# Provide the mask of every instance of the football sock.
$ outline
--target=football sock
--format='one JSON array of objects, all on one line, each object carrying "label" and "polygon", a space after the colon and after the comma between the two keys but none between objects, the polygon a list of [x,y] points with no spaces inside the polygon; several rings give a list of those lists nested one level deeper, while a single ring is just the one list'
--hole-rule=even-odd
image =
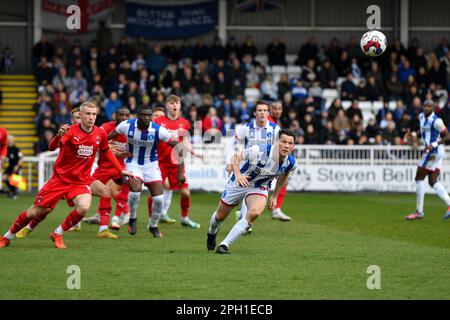
[{"label": "football sock", "polygon": [[130,217],[131,219],[135,219],[137,216],[137,210],[141,195],[141,192],[130,192],[129,195],[128,203],[130,210]]},{"label": "football sock", "polygon": [[418,181],[416,181],[416,211],[420,213],[423,213],[424,200],[425,192],[425,182],[422,180]]},{"label": "football sock", "polygon": [[158,225],[158,221],[163,207],[164,197],[163,195],[160,195],[152,197],[153,201],[152,210],[152,215],[150,221],[150,226],[153,227],[157,227]]},{"label": "football sock", "polygon": [[110,218],[111,210],[111,198],[101,197],[100,199],[98,213],[99,211],[100,217],[100,221],[99,225],[102,226],[108,226]]},{"label": "football sock", "polygon": [[444,187],[440,182],[436,182],[433,186],[434,189],[442,200],[446,203],[447,206],[450,206],[450,198],[447,192]]},{"label": "football sock", "polygon": [[27,215],[27,211],[23,211],[16,219],[12,225],[11,226],[9,230],[11,234],[14,234],[21,230],[24,227],[31,221],[31,218],[28,218]]},{"label": "football sock", "polygon": [[99,232],[101,232],[108,229],[108,225],[101,225],[99,228]]},{"label": "football sock", "polygon": [[62,234],[69,229],[74,226],[80,221],[83,219],[83,215],[79,214],[77,210],[75,208],[66,218],[63,222],[57,229],[55,232],[55,233],[63,235]]},{"label": "football sock", "polygon": [[210,234],[217,234],[218,231],[223,221],[218,221],[216,218],[216,210],[212,215],[211,217],[210,224],[208,232]]},{"label": "football sock", "polygon": [[172,198],[173,191],[172,190],[168,190],[164,189],[164,194],[163,192],[164,197],[164,201],[162,211],[162,215],[167,215],[167,213],[170,207]]},{"label": "football sock", "polygon": [[148,208],[148,213],[150,219],[152,215],[152,207],[153,203],[152,196],[149,194],[147,202]]},{"label": "football sock", "polygon": [[191,201],[190,196],[185,197],[181,196],[180,200],[181,212],[183,218],[188,218],[189,214],[189,212]]},{"label": "football sock", "polygon": [[241,217],[245,217],[247,213],[247,206],[245,200],[245,198],[244,198],[241,203],[240,214],[239,212],[239,217],[238,217],[240,221],[243,218]]},{"label": "football sock", "polygon": [[280,192],[277,198],[277,203],[276,208],[277,208],[281,209],[287,190],[286,191],[286,186],[282,188],[281,188]]},{"label": "football sock", "polygon": [[115,215],[119,217],[123,213],[129,213],[130,210],[128,206],[128,202],[129,186],[127,185],[123,185],[121,191],[113,198],[116,200],[116,204]]},{"label": "football sock", "polygon": [[228,247],[234,242],[241,238],[241,236],[245,234],[252,225],[248,223],[247,219],[240,219],[232,228],[225,239],[222,241],[220,245],[224,245]]}]

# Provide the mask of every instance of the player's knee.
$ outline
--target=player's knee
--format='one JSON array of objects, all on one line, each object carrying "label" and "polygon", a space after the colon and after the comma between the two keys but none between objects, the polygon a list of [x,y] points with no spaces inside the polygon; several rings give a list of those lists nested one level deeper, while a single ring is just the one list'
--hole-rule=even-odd
[{"label": "player's knee", "polygon": [[249,220],[253,221],[254,220],[260,216],[261,212],[255,209],[249,209],[247,212],[247,216]]},{"label": "player's knee", "polygon": [[180,193],[181,197],[186,198],[190,197],[190,193],[189,189],[184,188],[180,190]]},{"label": "player's knee", "polygon": [[88,212],[90,207],[89,204],[85,203],[87,204],[82,203],[84,204],[79,204],[76,209],[79,214],[85,216],[87,212]]}]

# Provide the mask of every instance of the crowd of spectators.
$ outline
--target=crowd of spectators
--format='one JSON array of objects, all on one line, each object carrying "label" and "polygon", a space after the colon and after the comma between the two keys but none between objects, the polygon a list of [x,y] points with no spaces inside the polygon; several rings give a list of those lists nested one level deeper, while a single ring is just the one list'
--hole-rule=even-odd
[{"label": "crowd of spectators", "polygon": [[[259,88],[262,98],[268,101],[280,100],[283,104],[282,125],[298,132],[297,142],[307,144],[406,144],[411,135],[407,134],[418,130],[418,116],[425,98],[437,99],[437,93],[450,89],[450,51],[446,38],[432,51],[425,53],[417,39],[412,40],[410,46],[406,48],[397,40],[392,42],[385,53],[377,59],[364,58],[357,39],[353,37],[344,46],[335,38],[326,46],[318,45],[313,37],[300,46],[295,63],[302,67],[300,77],[290,77],[287,73],[276,79],[256,58],[258,51],[250,35],[241,44],[232,36],[224,46],[217,36],[209,46],[202,37],[194,44],[187,38],[179,47],[168,41],[150,46],[144,37],[131,42],[127,36],[121,37],[119,43],[114,45],[106,29],[86,48],[77,41],[69,43],[62,32],[50,43],[44,34],[33,50],[34,70],[38,84],[38,100],[35,105],[37,133],[48,142],[61,125],[69,122],[71,109],[88,99],[95,99],[99,106],[97,124],[112,120],[113,114],[121,106],[126,104],[134,115],[139,105],[162,106],[167,94],[181,95],[183,115],[192,122],[201,121],[203,130],[214,128],[222,132],[253,119],[252,103],[245,99],[245,88]],[[286,46],[275,36],[265,49],[268,65],[286,65]],[[385,106],[365,122],[359,105],[359,101],[382,101]],[[321,92],[326,88],[339,89],[339,96],[327,109]],[[450,103],[439,112],[446,124],[450,124]],[[342,108],[343,100],[352,101],[350,108]],[[41,141],[37,152],[45,151],[46,143]],[[388,107],[391,100],[396,102],[395,110]],[[338,87],[337,80],[342,77],[346,79]]]}]

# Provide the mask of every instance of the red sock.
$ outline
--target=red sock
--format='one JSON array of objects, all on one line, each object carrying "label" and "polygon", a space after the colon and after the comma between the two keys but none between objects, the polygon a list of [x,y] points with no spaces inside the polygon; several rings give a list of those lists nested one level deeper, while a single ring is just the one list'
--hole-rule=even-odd
[{"label": "red sock", "polygon": [[33,229],[35,229],[38,224],[46,218],[46,215],[39,215],[30,222],[30,227]]},{"label": "red sock", "polygon": [[75,208],[66,218],[62,224],[61,225],[62,228],[64,232],[68,230],[72,227],[76,225],[77,223],[83,219],[83,215],[79,214]]},{"label": "red sock", "polygon": [[284,188],[281,188],[280,192],[277,198],[277,203],[276,208],[277,208],[281,209],[282,205],[283,204],[286,193],[287,192],[286,187],[282,187]]},{"label": "red sock", "polygon": [[152,198],[150,194],[148,197],[148,212],[150,219],[152,215]]},{"label": "red sock", "polygon": [[123,213],[129,213],[130,211],[128,206],[128,202],[129,186],[127,185],[123,185],[121,191],[114,197],[116,201],[116,205],[115,216],[119,217]]},{"label": "red sock", "polygon": [[182,217],[187,217],[189,216],[190,202],[190,196],[185,197],[181,196],[180,202],[181,210]]},{"label": "red sock", "polygon": [[109,198],[101,197],[100,199],[98,212],[99,212],[100,217],[100,221],[99,225],[102,226],[108,226],[111,212],[111,198]]},{"label": "red sock", "polygon": [[14,234],[21,230],[24,227],[30,222],[31,218],[28,218],[27,215],[27,211],[24,211],[17,217],[15,221],[11,226],[9,231]]}]

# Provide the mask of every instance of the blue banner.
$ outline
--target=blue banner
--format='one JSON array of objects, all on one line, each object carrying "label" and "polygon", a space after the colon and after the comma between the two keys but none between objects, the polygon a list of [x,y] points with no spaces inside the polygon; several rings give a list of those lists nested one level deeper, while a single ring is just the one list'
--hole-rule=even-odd
[{"label": "blue banner", "polygon": [[149,39],[156,40],[190,38],[209,32],[217,25],[217,1],[209,1],[194,4],[182,5],[146,5],[130,2],[126,2],[126,27],[125,31],[128,36],[135,37],[143,36]]}]

